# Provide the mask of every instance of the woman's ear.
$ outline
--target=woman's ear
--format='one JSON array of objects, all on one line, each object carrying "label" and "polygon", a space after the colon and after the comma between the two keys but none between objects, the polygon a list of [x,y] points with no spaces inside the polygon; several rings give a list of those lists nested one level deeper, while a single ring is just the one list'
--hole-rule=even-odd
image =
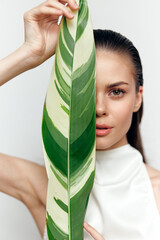
[{"label": "woman's ear", "polygon": [[137,112],[141,106],[143,97],[143,86],[139,86],[139,90],[136,94],[136,97],[134,107],[133,112]]}]

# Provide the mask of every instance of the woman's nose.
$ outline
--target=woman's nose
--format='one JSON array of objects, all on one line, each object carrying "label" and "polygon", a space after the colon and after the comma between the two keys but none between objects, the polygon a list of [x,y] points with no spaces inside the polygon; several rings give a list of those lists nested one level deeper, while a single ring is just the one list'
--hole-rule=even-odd
[{"label": "woman's nose", "polygon": [[100,97],[101,96],[97,97],[96,95],[96,115],[98,116],[107,115],[108,114],[106,105],[102,96]]}]

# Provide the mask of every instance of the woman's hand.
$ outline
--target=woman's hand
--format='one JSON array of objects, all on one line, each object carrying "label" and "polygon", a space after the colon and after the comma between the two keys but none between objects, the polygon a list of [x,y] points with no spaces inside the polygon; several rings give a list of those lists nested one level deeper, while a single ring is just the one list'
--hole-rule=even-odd
[{"label": "woman's hand", "polygon": [[68,0],[68,5],[72,11],[66,6],[67,0],[48,0],[34,8],[28,11],[24,14],[25,36],[25,40],[23,44],[14,52],[0,61],[0,86],[2,85],[11,79],[28,70],[38,66],[39,65],[50,57],[55,53],[59,32],[60,27],[58,24],[58,19],[61,15],[66,17],[71,20],[75,16],[70,16],[69,12],[73,11],[78,10],[79,7],[75,6],[76,0]]},{"label": "woman's hand", "polygon": [[32,58],[31,56],[30,60],[34,66],[34,67],[37,66],[53,55],[55,52],[58,38],[59,30],[60,26],[57,23],[59,16],[63,15],[67,17],[68,19],[72,19],[74,16],[66,5],[67,1],[69,6],[72,11],[78,10],[78,5],[75,5],[77,1],[73,0],[47,0],[38,6],[28,11],[24,14],[25,36],[25,40],[24,45],[28,47],[29,52],[30,51]]},{"label": "woman's hand", "polygon": [[88,223],[84,222],[84,225],[83,225],[85,229],[93,238],[93,239],[98,240],[104,240],[104,237],[98,232],[90,225]]}]

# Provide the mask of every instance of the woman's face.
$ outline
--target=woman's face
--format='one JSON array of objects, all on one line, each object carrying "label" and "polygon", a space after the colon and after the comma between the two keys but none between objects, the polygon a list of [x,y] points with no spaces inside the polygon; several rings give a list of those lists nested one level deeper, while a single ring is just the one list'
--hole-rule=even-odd
[{"label": "woman's face", "polygon": [[[136,84],[134,78],[133,71],[134,73],[133,65],[129,57],[125,55],[121,55],[117,53],[112,51],[108,51],[101,49],[96,49],[96,125],[98,124],[100,125],[105,124],[112,128],[109,130],[97,130],[97,125],[96,128],[96,150],[106,150],[115,148],[124,145],[128,143],[126,135],[130,127],[132,119],[133,112],[136,112],[140,108],[142,100],[143,86],[138,87],[140,92],[136,93]],[[110,86],[114,84],[116,86]]]}]

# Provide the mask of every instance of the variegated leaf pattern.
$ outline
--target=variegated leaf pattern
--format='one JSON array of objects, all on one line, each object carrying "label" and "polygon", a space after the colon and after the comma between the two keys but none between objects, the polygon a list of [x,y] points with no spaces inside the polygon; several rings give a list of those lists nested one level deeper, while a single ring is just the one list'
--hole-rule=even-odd
[{"label": "variegated leaf pattern", "polygon": [[48,184],[46,210],[46,218],[47,232],[49,240],[53,239],[60,240],[83,240],[83,225],[89,197],[94,182],[95,170],[96,132],[95,98],[95,72],[96,56],[92,25],[88,4],[86,0],[78,0],[79,10],[73,12],[74,18],[70,20],[64,17],[61,23],[57,45],[55,59],[47,91],[43,110],[42,129],[42,142],[47,173],[48,175]]}]

